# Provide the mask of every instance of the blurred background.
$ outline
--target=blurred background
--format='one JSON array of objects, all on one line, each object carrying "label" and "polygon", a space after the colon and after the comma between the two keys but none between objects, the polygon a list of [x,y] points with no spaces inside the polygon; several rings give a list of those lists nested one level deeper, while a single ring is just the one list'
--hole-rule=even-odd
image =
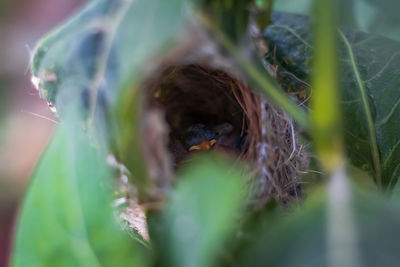
[{"label": "blurred background", "polygon": [[84,1],[80,0],[38,0],[22,1],[0,0],[0,138],[0,266],[6,266],[11,246],[11,237],[13,233],[13,224],[18,214],[18,207],[22,199],[34,167],[49,141],[56,124],[50,120],[55,120],[45,101],[39,97],[38,93],[30,82],[30,73],[29,68],[30,54],[36,43],[43,35],[69,17]]}]

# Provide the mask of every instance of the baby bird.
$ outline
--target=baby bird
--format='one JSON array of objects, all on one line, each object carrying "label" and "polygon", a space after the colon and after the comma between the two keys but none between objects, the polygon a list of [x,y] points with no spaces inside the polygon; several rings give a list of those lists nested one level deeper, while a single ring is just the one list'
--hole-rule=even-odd
[{"label": "baby bird", "polygon": [[214,148],[216,150],[227,152],[240,152],[241,144],[241,137],[238,131],[235,131],[235,130],[231,124],[227,123],[223,123],[215,127],[214,130],[216,134],[216,138],[217,142],[215,143]]},{"label": "baby bird", "polygon": [[229,152],[234,152],[240,150],[240,143],[241,139],[239,133],[235,131],[232,125],[228,123],[223,123],[215,127],[211,128],[199,123],[194,124],[187,128],[184,135],[184,139],[188,152],[214,149]]},{"label": "baby bird", "polygon": [[184,140],[188,151],[204,150],[208,150],[212,148],[216,142],[216,139],[215,132],[211,129],[202,124],[198,123],[194,124],[187,128],[184,135]]}]

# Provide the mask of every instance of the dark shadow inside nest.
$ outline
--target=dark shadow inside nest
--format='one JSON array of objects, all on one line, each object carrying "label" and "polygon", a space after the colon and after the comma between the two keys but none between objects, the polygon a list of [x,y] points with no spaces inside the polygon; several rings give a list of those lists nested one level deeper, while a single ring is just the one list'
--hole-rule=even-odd
[{"label": "dark shadow inside nest", "polygon": [[221,151],[237,158],[242,156],[247,152],[249,144],[248,139],[248,120],[240,100],[244,86],[224,71],[201,65],[182,65],[165,67],[158,78],[154,79],[151,84],[149,107],[162,110],[169,129],[169,137],[168,146],[175,168],[192,153],[196,153],[200,146],[202,134],[207,141],[205,150],[212,150]]}]

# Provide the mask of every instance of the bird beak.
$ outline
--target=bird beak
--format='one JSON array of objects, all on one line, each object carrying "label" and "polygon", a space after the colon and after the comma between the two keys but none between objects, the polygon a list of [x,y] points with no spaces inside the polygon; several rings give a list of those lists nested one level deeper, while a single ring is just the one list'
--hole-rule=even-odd
[{"label": "bird beak", "polygon": [[208,150],[210,149],[215,145],[216,141],[217,140],[213,139],[209,141],[203,141],[199,144],[194,146],[191,146],[189,149],[190,153],[191,151],[202,150]]}]

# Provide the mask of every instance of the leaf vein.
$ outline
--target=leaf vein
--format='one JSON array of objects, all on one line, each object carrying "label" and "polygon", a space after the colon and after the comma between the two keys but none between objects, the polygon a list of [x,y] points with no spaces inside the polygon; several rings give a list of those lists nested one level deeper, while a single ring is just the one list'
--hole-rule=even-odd
[{"label": "leaf vein", "polygon": [[399,139],[390,151],[388,155],[384,161],[384,165],[383,163],[384,168],[386,168],[388,163],[389,163],[391,158],[393,157],[394,153],[400,145],[400,139]]},{"label": "leaf vein", "polygon": [[359,90],[360,90],[361,98],[367,122],[369,134],[370,144],[374,168],[378,187],[382,187],[382,181],[381,172],[380,159],[378,147],[376,137],[376,131],[374,123],[369,105],[365,88],[358,69],[354,55],[353,50],[347,38],[343,33],[343,32],[339,30],[339,34],[343,40],[348,52],[356,79]]},{"label": "leaf vein", "polygon": [[312,48],[312,46],[305,40],[292,29],[290,27],[282,25],[272,25],[268,27],[271,28],[279,28],[283,29],[287,31],[293,35],[295,37],[301,42],[305,45],[310,48]]},{"label": "leaf vein", "polygon": [[364,83],[369,82],[375,79],[385,71],[390,64],[394,59],[400,52],[400,50],[399,50],[393,54],[384,66],[383,66],[381,70],[379,71],[374,75],[368,79],[363,82],[366,82]]},{"label": "leaf vein", "polygon": [[400,103],[400,97],[399,97],[396,102],[393,106],[388,114],[381,120],[376,123],[376,126],[381,126],[388,121],[395,111],[399,105]]}]

